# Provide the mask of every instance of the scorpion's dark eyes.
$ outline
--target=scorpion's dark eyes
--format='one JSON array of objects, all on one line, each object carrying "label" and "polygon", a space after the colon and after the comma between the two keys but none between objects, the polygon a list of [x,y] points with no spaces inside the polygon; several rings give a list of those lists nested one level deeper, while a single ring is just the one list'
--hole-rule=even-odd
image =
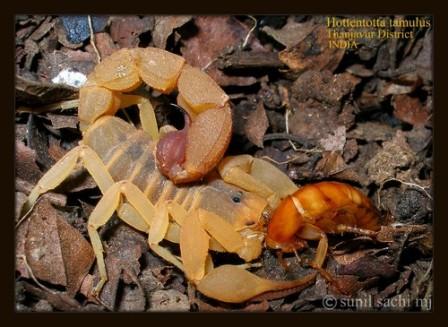
[{"label": "scorpion's dark eyes", "polygon": [[232,201],[235,203],[239,203],[241,202],[242,192],[238,192],[238,193],[232,196]]}]

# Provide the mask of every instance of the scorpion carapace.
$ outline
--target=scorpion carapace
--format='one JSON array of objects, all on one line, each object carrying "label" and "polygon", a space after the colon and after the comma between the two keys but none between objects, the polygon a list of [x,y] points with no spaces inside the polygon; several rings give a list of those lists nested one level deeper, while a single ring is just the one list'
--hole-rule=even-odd
[{"label": "scorpion carapace", "polygon": [[314,264],[317,268],[322,265],[325,258],[327,247],[327,241],[325,233],[335,233],[347,231],[367,232],[379,230],[379,213],[367,196],[348,184],[336,182],[321,182],[304,186],[283,200],[273,213],[269,223],[266,241],[269,247],[281,249],[286,252],[293,251],[304,246],[305,240],[320,240]]}]

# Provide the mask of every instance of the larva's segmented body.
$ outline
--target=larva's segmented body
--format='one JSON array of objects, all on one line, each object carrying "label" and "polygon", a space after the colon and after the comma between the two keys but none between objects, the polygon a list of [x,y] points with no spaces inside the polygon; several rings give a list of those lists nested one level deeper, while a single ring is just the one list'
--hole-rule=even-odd
[{"label": "larva's segmented body", "polygon": [[[353,228],[373,231],[377,231],[380,227],[378,219],[379,215],[378,211],[373,205],[367,196],[348,184],[336,182],[318,182],[320,183],[309,184],[302,187],[282,201],[273,213],[268,228],[267,242],[272,247],[289,251],[304,246],[299,234],[309,235],[312,227],[316,233],[338,233]],[[308,229],[304,233],[303,229]]]}]

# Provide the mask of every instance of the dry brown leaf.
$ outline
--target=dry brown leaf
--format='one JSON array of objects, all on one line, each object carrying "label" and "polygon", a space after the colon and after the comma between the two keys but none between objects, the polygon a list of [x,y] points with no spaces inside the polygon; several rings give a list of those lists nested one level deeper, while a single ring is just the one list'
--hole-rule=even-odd
[{"label": "dry brown leaf", "polygon": [[26,39],[24,45],[24,51],[26,55],[26,58],[24,67],[26,70],[30,70],[33,63],[33,61],[34,57],[38,54],[40,49],[39,48],[37,44],[37,43],[30,39]]},{"label": "dry brown leaf", "polygon": [[39,288],[32,285],[28,283],[24,283],[24,286],[27,291],[39,298],[45,299],[55,308],[62,311],[78,311],[82,308],[78,301],[77,301],[70,295],[64,292],[58,292],[54,291],[50,292],[44,289]]},{"label": "dry brown leaf", "polygon": [[36,152],[28,147],[22,142],[16,142],[15,160],[16,164],[16,177],[27,181],[34,184],[42,177],[42,173],[36,163]]},{"label": "dry brown leaf", "polygon": [[15,269],[21,277],[26,278],[30,278],[29,271],[25,263],[25,246],[26,236],[28,228],[28,220],[25,220],[17,227],[15,237],[16,246],[15,249]]},{"label": "dry brown leaf", "polygon": [[60,145],[60,141],[50,135],[49,139],[49,143],[48,152],[52,159],[56,162],[62,158],[68,151],[68,150],[63,149]]},{"label": "dry brown leaf", "polygon": [[[195,23],[198,28],[198,33],[194,36],[183,41],[184,46],[180,49],[183,56],[190,65],[202,68],[209,66],[205,71],[221,86],[236,85],[242,86],[255,84],[256,80],[254,77],[238,76],[228,76],[218,69],[216,60],[227,48],[240,46],[249,32],[249,28],[241,23],[235,17],[221,16],[200,16],[195,18]],[[253,50],[262,51],[266,51],[256,38],[250,38],[249,44]]]},{"label": "dry brown leaf", "polygon": [[353,75],[348,73],[345,73],[333,75],[330,71],[326,70],[322,71],[312,70],[308,70],[299,76],[291,88],[292,94],[299,102],[304,102],[311,98],[318,101],[335,105],[339,104],[343,96],[350,93],[361,80]]},{"label": "dry brown leaf", "polygon": [[[97,59],[94,53],[78,50],[63,49],[65,50],[58,50],[43,54],[42,62],[38,67],[38,74],[45,77],[46,80],[50,81],[60,74],[61,71],[65,70],[79,72],[87,76],[97,64]],[[60,101],[64,98],[60,95],[54,102]]]},{"label": "dry brown leaf", "polygon": [[412,92],[416,89],[416,84],[412,85],[400,84],[392,82],[384,82],[382,79],[379,84],[378,91],[378,97],[385,97],[391,95],[408,94]]},{"label": "dry brown leaf", "polygon": [[433,74],[433,30],[428,30],[423,39],[418,40],[413,48],[411,52],[400,64],[398,69],[401,71],[409,71],[407,70],[415,71],[422,79],[425,84],[432,84]]},{"label": "dry brown leaf", "polygon": [[[357,276],[351,275],[339,275],[333,277],[333,281],[330,284],[330,290],[347,295],[355,294],[364,287],[368,280],[363,282],[359,281]],[[377,279],[374,276],[373,278]]]},{"label": "dry brown leaf", "polygon": [[33,81],[21,76],[16,76],[15,82],[16,100],[19,105],[24,105],[34,107],[50,104],[66,99],[73,98],[77,95],[77,91],[75,88],[60,84],[55,84]]},{"label": "dry brown leaf", "polygon": [[368,142],[377,141],[386,141],[391,139],[394,135],[396,131],[393,127],[383,123],[371,121],[367,122],[358,122],[356,128],[352,130],[348,133],[347,137],[357,139],[364,140]]},{"label": "dry brown leaf", "polygon": [[335,178],[342,181],[351,181],[357,183],[361,185],[366,186],[370,184],[370,182],[365,174],[365,173],[358,171],[353,168],[348,167],[342,171],[332,175]]},{"label": "dry brown leaf", "polygon": [[328,137],[338,127],[344,124],[342,115],[338,115],[337,108],[325,106],[321,103],[313,100],[308,101],[305,103],[298,103],[295,99],[291,99],[291,106],[295,109],[293,113],[289,118],[289,129],[291,133],[317,146],[322,138]]},{"label": "dry brown leaf", "polygon": [[392,259],[388,257],[379,257],[368,255],[369,256],[364,256],[357,260],[347,265],[341,266],[338,271],[339,274],[344,275],[355,275],[361,278],[379,277],[388,278],[392,277],[398,273],[397,268],[391,263]]},{"label": "dry brown leaf", "polygon": [[342,171],[346,168],[345,162],[340,153],[336,151],[324,151],[322,154],[322,158],[316,165],[315,170],[320,173],[323,177],[327,177],[333,175]]},{"label": "dry brown leaf", "polygon": [[137,16],[116,16],[112,18],[110,28],[110,34],[114,42],[118,44],[120,48],[133,48],[138,46],[140,41],[139,36],[143,33],[148,31],[152,29],[153,25],[153,17],[148,17],[140,18]]},{"label": "dry brown leaf", "polygon": [[50,201],[44,197],[37,204],[29,218],[28,227],[25,243],[25,252],[28,263],[37,279],[49,282],[53,284],[66,286],[68,294],[74,295],[78,290],[84,277],[88,272],[94,260],[94,256],[93,251],[88,241],[74,228],[66,222],[63,216],[52,206]]},{"label": "dry brown leaf", "polygon": [[289,17],[287,24],[280,29],[275,29],[269,26],[265,26],[260,29],[272,37],[277,41],[289,48],[301,42],[316,26],[312,20],[306,22],[298,23],[294,21],[294,17]]},{"label": "dry brown leaf", "polygon": [[52,124],[53,128],[58,129],[64,128],[68,128],[77,129],[77,124],[79,121],[78,117],[73,115],[69,115],[57,114],[47,113],[47,116],[50,120]]},{"label": "dry brown leaf", "polygon": [[345,161],[348,162],[354,158],[355,158],[358,153],[359,148],[356,140],[354,139],[348,139],[345,144],[343,151],[343,156]]},{"label": "dry brown leaf", "polygon": [[374,75],[374,72],[370,69],[366,68],[364,65],[360,64],[354,64],[345,69],[347,70],[346,71],[356,76],[363,77],[370,77]]},{"label": "dry brown leaf", "polygon": [[[109,56],[113,53],[118,50],[118,47],[114,42],[109,33],[102,32],[100,33],[95,33],[95,44],[100,54],[101,58],[104,58]],[[94,51],[93,46],[91,50],[89,47],[89,51],[93,52]]]},{"label": "dry brown leaf", "polygon": [[44,22],[30,35],[30,39],[37,41],[41,39],[44,36],[51,30],[55,23],[52,17],[51,16],[47,16]]},{"label": "dry brown leaf", "polygon": [[420,127],[425,125],[429,117],[429,113],[427,109],[423,106],[418,98],[414,98],[407,95],[398,95],[393,98],[394,113],[395,117],[407,123],[411,124],[415,126]]},{"label": "dry brown leaf", "polygon": [[259,147],[263,149],[263,138],[265,133],[269,126],[269,122],[266,113],[263,103],[260,101],[257,105],[256,110],[252,111],[247,118],[247,121],[245,127],[245,131],[248,139],[253,143]]},{"label": "dry brown leaf", "polygon": [[175,29],[180,27],[186,23],[191,20],[192,16],[175,15],[177,16],[155,16],[154,29],[152,33],[153,42],[155,46],[162,49],[166,49],[166,44],[168,37],[172,34]]},{"label": "dry brown leaf", "polygon": [[[106,282],[100,295],[101,300],[109,309],[113,309],[116,305],[117,294],[120,278],[127,284],[135,284],[140,270],[140,265],[139,260],[143,252],[147,250],[147,245],[145,237],[140,233],[126,225],[120,224],[114,228],[113,232],[109,241],[110,246],[106,248],[105,261],[108,277],[108,281]],[[96,274],[98,278],[97,270]]]},{"label": "dry brown leaf", "polygon": [[312,69],[315,70],[322,70],[326,69],[332,71],[336,69],[345,52],[345,49],[329,48],[328,33],[326,26],[321,25],[315,29],[304,39],[295,45],[280,52],[279,56],[281,61],[285,63],[291,70],[297,73]]},{"label": "dry brown leaf", "polygon": [[145,310],[146,302],[144,291],[141,286],[141,285],[137,283],[137,287],[132,287],[128,285],[125,285],[122,291],[119,304],[116,311],[123,312],[141,312]]}]

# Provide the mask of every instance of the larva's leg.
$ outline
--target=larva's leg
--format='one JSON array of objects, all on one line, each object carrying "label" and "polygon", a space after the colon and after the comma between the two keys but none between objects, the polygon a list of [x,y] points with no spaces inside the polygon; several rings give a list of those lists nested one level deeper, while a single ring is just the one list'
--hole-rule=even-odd
[{"label": "larva's leg", "polygon": [[321,268],[326,258],[327,253],[328,249],[328,240],[326,234],[320,229],[314,225],[307,223],[306,222],[297,237],[307,240],[317,240],[319,241],[315,257],[311,265],[315,268]]}]

